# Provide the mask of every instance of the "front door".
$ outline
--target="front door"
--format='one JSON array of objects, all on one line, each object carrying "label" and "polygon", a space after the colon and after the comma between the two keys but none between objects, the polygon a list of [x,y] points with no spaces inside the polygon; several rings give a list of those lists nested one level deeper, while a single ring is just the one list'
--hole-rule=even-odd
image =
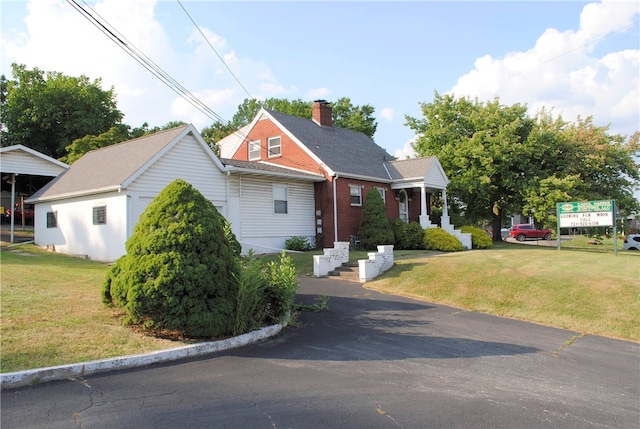
[{"label": "front door", "polygon": [[403,222],[408,223],[408,200],[406,191],[403,189],[399,192],[398,196],[399,206],[399,217]]}]

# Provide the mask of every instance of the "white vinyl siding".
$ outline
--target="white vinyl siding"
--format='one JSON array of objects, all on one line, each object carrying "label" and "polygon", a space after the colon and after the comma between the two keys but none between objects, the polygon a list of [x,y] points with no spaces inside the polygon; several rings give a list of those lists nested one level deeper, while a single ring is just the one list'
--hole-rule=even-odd
[{"label": "white vinyl siding", "polygon": [[272,192],[274,184],[272,179],[260,178],[248,176],[243,176],[233,181],[235,189],[229,193],[239,195],[240,199],[241,235],[243,241],[251,242],[251,238],[257,237],[264,238],[271,237],[280,238],[283,245],[284,239],[293,236],[315,236],[315,210],[314,187],[313,183],[290,181],[286,183],[288,201],[287,206],[287,215],[274,214]]},{"label": "white vinyl siding", "polygon": [[217,168],[204,150],[210,150],[200,146],[192,136],[188,135],[177,144],[167,153],[158,160],[129,186],[128,192],[143,195],[149,195],[154,197],[165,187],[176,179],[181,178],[192,185],[209,200],[217,206],[223,205],[226,200],[226,176]]}]

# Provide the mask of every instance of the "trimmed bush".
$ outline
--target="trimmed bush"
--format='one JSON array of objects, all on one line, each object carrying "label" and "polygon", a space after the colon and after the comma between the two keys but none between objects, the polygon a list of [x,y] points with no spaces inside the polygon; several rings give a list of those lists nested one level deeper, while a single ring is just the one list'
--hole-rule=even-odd
[{"label": "trimmed bush", "polygon": [[425,249],[424,237],[425,231],[418,222],[409,222],[405,227],[405,233],[404,238],[401,243],[401,249],[408,250],[418,250]]},{"label": "trimmed bush", "polygon": [[483,230],[481,228],[469,226],[461,226],[461,232],[466,233],[472,233],[472,247],[478,249],[482,249],[491,248],[493,243],[491,237]]},{"label": "trimmed bush", "polygon": [[393,243],[396,249],[400,249],[403,241],[405,237],[405,232],[406,222],[396,218],[397,219],[389,219],[389,223],[392,231],[394,235],[394,239]]},{"label": "trimmed bush", "polygon": [[237,250],[232,249],[227,237],[231,233],[230,228],[225,232],[225,220],[211,203],[191,185],[179,178],[163,189],[144,211],[126,244],[127,254],[116,261],[106,278],[102,294],[104,302],[124,308],[128,315],[126,322],[142,326],[153,331],[164,331],[177,332],[189,337],[214,337],[229,334],[233,329],[238,287],[239,266],[236,257]]},{"label": "trimmed bush", "polygon": [[358,234],[360,237],[362,247],[366,250],[375,250],[378,245],[385,245],[394,243],[395,237],[390,225],[389,220],[386,216],[386,208],[379,191],[374,187],[367,193],[363,208]]},{"label": "trimmed bush", "polygon": [[309,250],[313,247],[306,237],[298,236],[294,236],[285,240],[285,248],[289,250],[296,251],[304,251]]},{"label": "trimmed bush", "polygon": [[449,252],[454,251],[460,251],[465,250],[459,240],[441,228],[426,228],[424,235],[424,240],[425,248],[429,250],[433,250]]}]

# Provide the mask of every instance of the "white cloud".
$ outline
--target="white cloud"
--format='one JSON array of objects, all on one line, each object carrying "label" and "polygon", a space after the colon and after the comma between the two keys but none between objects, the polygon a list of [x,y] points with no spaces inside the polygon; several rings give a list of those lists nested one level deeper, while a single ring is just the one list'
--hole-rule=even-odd
[{"label": "white cloud", "polygon": [[416,142],[417,138],[414,137],[406,142],[402,149],[399,149],[394,152],[393,156],[399,160],[402,160],[408,158],[414,158],[416,155],[412,145]]},{"label": "white cloud", "polygon": [[390,121],[394,120],[396,116],[396,114],[393,109],[389,108],[383,108],[381,112],[380,117],[385,120]]},{"label": "white cloud", "polygon": [[307,93],[307,98],[311,100],[314,100],[326,98],[330,93],[329,89],[327,88],[312,88],[314,89],[310,89]]},{"label": "white cloud", "polygon": [[[153,126],[180,120],[193,123],[199,128],[210,125],[213,121],[182,98],[120,48],[64,0],[32,0],[27,4],[26,30],[20,34],[3,29],[0,45],[0,55],[3,59],[2,72],[10,76],[9,64],[15,62],[47,71],[58,71],[71,76],[86,75],[91,79],[102,78],[103,89],[115,87],[118,107],[125,115],[124,122],[133,126],[140,126],[144,121]],[[247,88],[256,88],[261,94],[250,94],[256,97],[271,97],[283,94],[288,91],[280,86],[266,63],[237,55],[228,45],[226,39],[204,27],[200,27],[206,39],[195,29],[183,34],[172,34],[171,41],[155,16],[156,0],[137,0],[124,6],[121,0],[102,0],[92,4],[92,8],[121,34],[126,41],[148,57],[164,71],[225,120],[230,120],[238,105],[249,96],[237,83],[234,76]],[[227,68],[217,55],[221,56],[233,74]]]},{"label": "white cloud", "polygon": [[526,103],[533,114],[543,106],[563,116],[565,120],[572,121],[579,117],[593,116],[597,125],[611,125],[611,132],[618,132],[629,135],[640,128],[640,50],[628,50],[610,53],[599,57],[593,53],[598,41],[617,32],[623,31],[631,25],[639,11],[636,2],[605,1],[586,5],[581,15],[579,29],[560,32],[555,29],[547,29],[538,39],[534,47],[527,51],[510,53],[500,59],[486,56],[477,59],[473,70],[461,77],[450,92],[455,95],[477,97],[481,100],[491,100],[497,95],[504,104]]}]

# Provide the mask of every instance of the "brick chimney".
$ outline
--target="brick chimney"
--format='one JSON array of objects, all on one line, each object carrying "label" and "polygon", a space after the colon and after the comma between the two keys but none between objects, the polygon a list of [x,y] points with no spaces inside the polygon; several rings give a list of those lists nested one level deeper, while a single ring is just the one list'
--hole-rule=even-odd
[{"label": "brick chimney", "polygon": [[312,107],[312,117],[313,121],[319,125],[333,127],[332,116],[332,108],[329,102],[325,100],[314,100]]}]

